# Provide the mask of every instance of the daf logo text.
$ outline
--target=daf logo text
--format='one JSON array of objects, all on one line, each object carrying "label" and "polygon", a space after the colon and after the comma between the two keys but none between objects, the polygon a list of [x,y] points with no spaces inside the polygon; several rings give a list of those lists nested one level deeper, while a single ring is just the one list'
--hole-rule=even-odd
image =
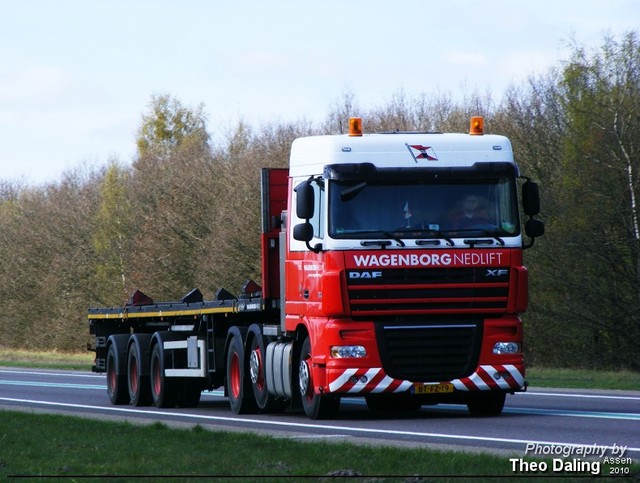
[{"label": "daf logo text", "polygon": [[349,272],[349,278],[352,279],[371,279],[382,278],[382,272],[380,271],[364,271],[358,272],[353,271]]}]

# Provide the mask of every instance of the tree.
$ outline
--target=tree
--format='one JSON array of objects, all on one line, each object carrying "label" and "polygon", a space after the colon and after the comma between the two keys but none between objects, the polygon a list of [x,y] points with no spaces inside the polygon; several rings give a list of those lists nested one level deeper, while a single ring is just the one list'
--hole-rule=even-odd
[{"label": "tree", "polygon": [[144,160],[149,154],[164,159],[182,146],[193,144],[203,148],[208,145],[209,137],[206,127],[206,117],[202,103],[195,110],[183,106],[179,100],[165,94],[152,96],[150,111],[142,116],[142,123],[138,131],[136,142],[139,160]]},{"label": "tree", "polygon": [[95,255],[96,296],[101,304],[108,305],[118,304],[125,300],[131,288],[128,278],[128,259],[131,255],[130,248],[132,233],[131,227],[134,222],[129,198],[127,196],[127,188],[129,184],[129,173],[113,161],[107,168],[99,185],[100,201],[96,218],[96,225],[92,236]]},{"label": "tree", "polygon": [[604,365],[621,364],[624,359],[631,368],[640,369],[640,360],[636,342],[640,336],[640,239],[638,213],[638,201],[640,197],[640,60],[640,43],[635,33],[627,33],[620,41],[608,36],[599,50],[590,52],[578,46],[564,69],[560,92],[567,128],[564,169],[571,176],[566,176],[564,186],[571,209],[562,225],[567,245],[579,247],[580,254],[574,257],[581,267],[572,279],[575,297],[566,305],[576,322],[588,328],[589,338],[583,341],[588,352],[598,356],[597,361]]}]

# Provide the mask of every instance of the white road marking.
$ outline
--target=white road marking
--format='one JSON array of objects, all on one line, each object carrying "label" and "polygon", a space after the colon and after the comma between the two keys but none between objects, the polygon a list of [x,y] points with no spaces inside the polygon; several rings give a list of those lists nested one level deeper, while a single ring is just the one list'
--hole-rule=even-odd
[{"label": "white road marking", "polygon": [[[543,445],[580,446],[584,444],[558,441],[535,441],[528,439],[505,438],[450,434],[368,428],[346,427],[336,425],[264,420],[239,417],[231,417],[195,414],[189,414],[157,410],[149,410],[121,407],[87,405],[0,397],[0,401],[48,406],[73,408],[132,414],[142,414],[154,416],[159,415],[199,420],[229,422],[240,422],[255,425],[269,426],[315,430],[319,429],[357,434],[380,434],[396,436],[405,436],[454,440],[506,443],[524,445],[531,443],[537,443]],[[627,452],[640,452],[640,447],[629,447]],[[608,449],[613,449],[613,446],[600,445]],[[592,442],[584,445],[592,445]]]}]

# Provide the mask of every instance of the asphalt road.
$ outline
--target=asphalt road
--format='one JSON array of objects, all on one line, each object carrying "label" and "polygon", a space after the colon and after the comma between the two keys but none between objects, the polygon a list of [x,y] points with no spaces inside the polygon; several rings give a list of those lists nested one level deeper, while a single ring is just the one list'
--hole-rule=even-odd
[{"label": "asphalt road", "polygon": [[623,456],[640,462],[640,391],[608,391],[553,389],[531,389],[527,392],[508,396],[503,415],[493,418],[471,418],[465,406],[453,405],[426,406],[416,413],[375,416],[366,409],[363,399],[343,399],[338,417],[329,421],[310,421],[301,411],[270,415],[234,415],[221,391],[203,393],[199,407],[192,409],[159,409],[152,407],[111,406],[107,397],[105,376],[87,372],[36,370],[0,368],[0,409],[70,414],[99,419],[113,419],[144,422],[162,421],[169,425],[200,425],[209,429],[248,430],[304,440],[332,440],[418,447],[431,447],[496,452],[527,459],[537,451],[554,451],[574,445],[596,448],[608,456],[618,456],[620,447],[627,447]]}]

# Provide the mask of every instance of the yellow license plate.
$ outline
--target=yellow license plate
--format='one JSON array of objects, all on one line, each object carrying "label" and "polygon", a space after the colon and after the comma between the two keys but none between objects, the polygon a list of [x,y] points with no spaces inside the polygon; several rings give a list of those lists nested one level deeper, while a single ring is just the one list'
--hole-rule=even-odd
[{"label": "yellow license plate", "polygon": [[413,387],[414,391],[414,394],[432,394],[449,393],[454,392],[454,387],[452,383],[426,384],[415,383]]}]

